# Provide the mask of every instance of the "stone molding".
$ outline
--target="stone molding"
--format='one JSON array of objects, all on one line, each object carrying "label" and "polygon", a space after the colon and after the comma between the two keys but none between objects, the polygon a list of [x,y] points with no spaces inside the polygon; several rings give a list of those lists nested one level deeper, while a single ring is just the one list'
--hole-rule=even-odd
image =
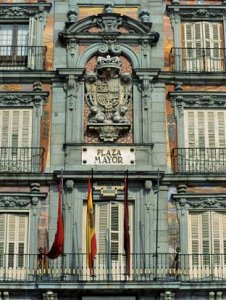
[{"label": "stone molding", "polygon": [[41,103],[46,103],[48,99],[48,92],[4,92],[0,92],[0,106],[29,106],[33,105],[36,106],[36,107],[41,105]]},{"label": "stone molding", "polygon": [[[134,19],[127,16],[115,13],[104,13],[96,15],[90,16],[81,20],[76,21],[72,23],[70,22],[66,22],[65,27],[63,31],[59,33],[59,37],[63,44],[68,44],[70,40],[76,39],[77,42],[82,41],[82,40],[87,42],[87,38],[93,43],[92,39],[95,38],[95,42],[104,42],[108,44],[112,44],[123,38],[120,36],[119,27],[128,27],[128,33],[123,35],[125,40],[125,36],[130,36],[138,41],[144,37],[148,40],[151,46],[155,46],[158,41],[159,37],[159,33],[151,31],[152,23],[148,22],[142,22]],[[89,28],[96,27],[100,28],[100,33],[93,33],[89,32]]]},{"label": "stone molding", "polygon": [[226,93],[222,92],[188,92],[179,91],[175,92],[171,92],[168,94],[171,105],[175,111],[176,108],[180,116],[181,115],[182,115],[185,107],[190,108],[217,108],[226,107]]},{"label": "stone molding", "polygon": [[184,210],[206,209],[226,209],[226,195],[224,194],[217,195],[215,194],[204,194],[200,195],[194,194],[186,194],[188,195],[182,194],[173,194],[172,197],[171,201],[176,205],[177,209]]},{"label": "stone molding", "polygon": [[0,191],[0,207],[2,208],[4,207],[5,209],[16,208],[18,209],[23,208],[28,208],[32,206],[36,206],[40,200],[42,204],[45,200],[47,195],[46,193],[36,193],[32,192],[20,193],[1,193]]},{"label": "stone molding", "polygon": [[26,4],[22,3],[18,3],[0,4],[0,19],[4,18],[5,19],[13,19],[17,18],[19,19],[23,18],[38,17],[42,16],[44,12],[49,12],[52,4],[43,2],[42,3],[38,3]]},{"label": "stone molding", "polygon": [[184,20],[192,21],[197,20],[209,20],[211,17],[211,20],[219,20],[223,19],[223,16],[226,15],[226,7],[222,7],[222,5],[208,5],[210,6],[204,5],[194,5],[190,6],[186,5],[168,5],[167,8],[168,14],[170,15],[172,14],[176,16],[180,16],[181,19]]}]

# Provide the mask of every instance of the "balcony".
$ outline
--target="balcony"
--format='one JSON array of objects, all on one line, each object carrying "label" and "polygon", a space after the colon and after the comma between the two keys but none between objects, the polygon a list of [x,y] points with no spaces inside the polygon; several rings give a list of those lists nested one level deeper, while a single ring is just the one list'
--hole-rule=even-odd
[{"label": "balcony", "polygon": [[29,173],[42,172],[43,164],[44,152],[45,152],[44,148],[34,147],[0,147],[0,172],[3,173]]},{"label": "balcony", "polygon": [[225,72],[225,48],[172,48],[170,52],[170,61],[171,67],[173,72]]},{"label": "balcony", "polygon": [[84,282],[88,283],[109,282],[145,282],[149,283],[158,281],[205,282],[221,282],[226,280],[226,254],[179,254],[179,256],[172,254],[158,254],[157,259],[155,254],[145,253],[147,254],[131,254],[131,270],[130,275],[125,273],[125,258],[124,254],[102,254],[96,255],[93,272],[90,275],[90,271],[86,264],[86,254],[66,254],[54,260],[50,260],[43,256],[38,255],[10,254],[0,255],[0,282],[70,282],[79,283]]},{"label": "balcony", "polygon": [[211,173],[218,174],[226,173],[226,148],[173,148],[171,156],[172,165],[174,173],[183,174],[207,174]]},{"label": "balcony", "polygon": [[0,70],[23,70],[27,69],[38,70],[43,70],[45,66],[45,61],[46,47],[40,46],[0,46]]}]

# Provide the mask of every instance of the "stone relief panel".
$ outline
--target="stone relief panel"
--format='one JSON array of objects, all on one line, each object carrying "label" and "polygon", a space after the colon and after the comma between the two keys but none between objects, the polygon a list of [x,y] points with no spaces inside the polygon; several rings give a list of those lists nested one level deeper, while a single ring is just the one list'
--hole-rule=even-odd
[{"label": "stone relief panel", "polygon": [[84,142],[89,143],[107,142],[132,143],[132,90],[131,67],[128,61],[124,57],[112,56],[107,55],[106,57],[100,56],[92,58],[87,65],[86,81],[85,86],[85,105],[84,109],[85,133]]}]

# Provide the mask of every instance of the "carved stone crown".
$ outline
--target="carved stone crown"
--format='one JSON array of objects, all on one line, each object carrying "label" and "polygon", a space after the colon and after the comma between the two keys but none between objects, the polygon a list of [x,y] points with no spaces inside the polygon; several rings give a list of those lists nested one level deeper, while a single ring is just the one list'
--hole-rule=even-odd
[{"label": "carved stone crown", "polygon": [[97,60],[96,69],[97,71],[101,69],[106,69],[104,68],[110,69],[108,68],[112,69],[112,68],[120,70],[121,64],[119,57],[115,56],[116,57],[110,57],[112,56],[108,55],[105,57],[98,57]]}]

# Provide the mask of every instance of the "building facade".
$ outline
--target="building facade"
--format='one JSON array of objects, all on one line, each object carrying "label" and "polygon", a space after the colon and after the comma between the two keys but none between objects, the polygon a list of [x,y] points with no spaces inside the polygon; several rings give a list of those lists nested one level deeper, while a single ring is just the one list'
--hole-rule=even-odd
[{"label": "building facade", "polygon": [[[102,1],[82,0],[57,0],[52,2],[40,0],[36,1],[0,1],[0,230],[0,298],[5,299],[55,299],[96,300],[201,299],[221,300],[226,298],[226,219],[225,158],[226,123],[225,51],[226,1],[140,0]],[[86,254],[86,204],[88,189],[88,179],[93,173],[93,196],[97,250],[92,273],[88,268]],[[49,260],[45,255],[52,243],[56,232],[59,191],[59,181],[63,178],[64,247],[62,256]],[[130,245],[130,273],[127,268],[124,247],[124,219],[125,175],[127,171]]]}]

